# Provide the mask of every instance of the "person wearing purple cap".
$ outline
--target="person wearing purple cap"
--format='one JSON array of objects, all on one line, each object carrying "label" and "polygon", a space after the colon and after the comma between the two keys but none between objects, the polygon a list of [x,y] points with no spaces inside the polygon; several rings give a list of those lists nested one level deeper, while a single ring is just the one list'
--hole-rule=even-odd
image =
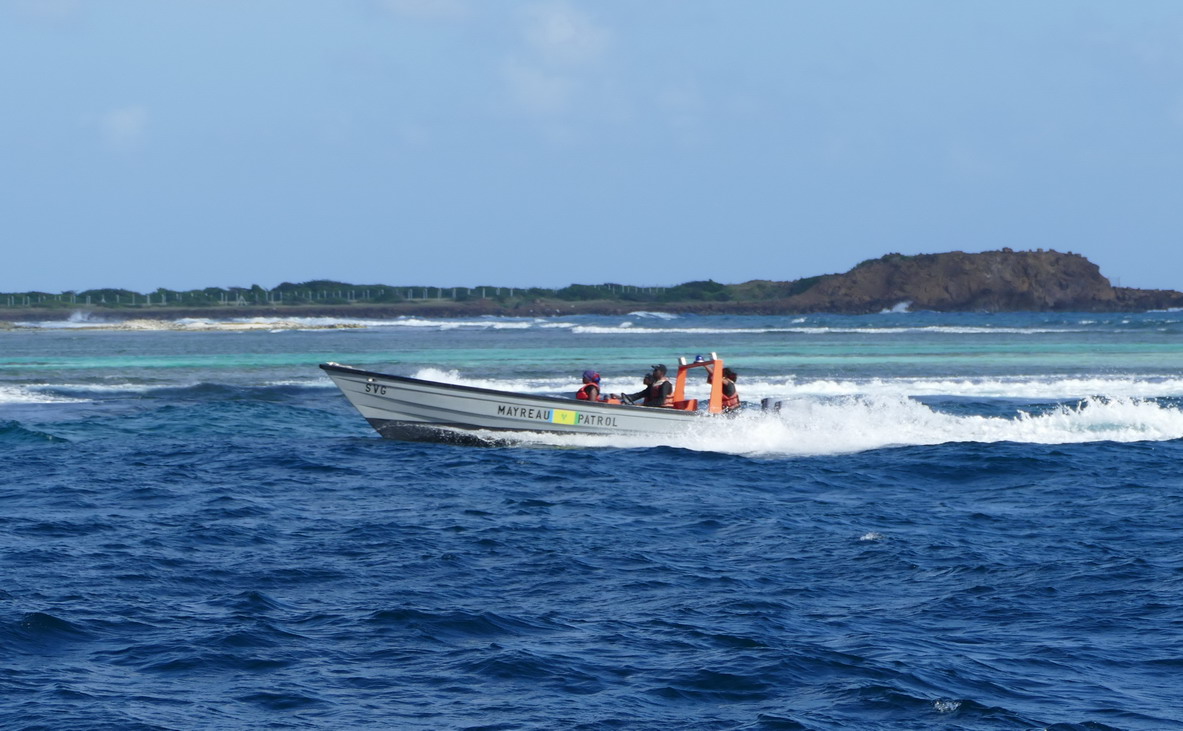
[{"label": "person wearing purple cap", "polygon": [[576,393],[577,400],[599,401],[603,401],[600,395],[600,374],[592,370],[585,370],[582,375],[583,384]]}]

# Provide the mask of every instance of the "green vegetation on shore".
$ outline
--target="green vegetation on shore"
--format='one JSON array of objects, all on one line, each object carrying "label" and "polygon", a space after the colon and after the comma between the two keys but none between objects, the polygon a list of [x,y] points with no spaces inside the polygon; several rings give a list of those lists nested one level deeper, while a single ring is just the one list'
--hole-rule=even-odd
[{"label": "green vegetation on shore", "polygon": [[615,283],[574,284],[558,289],[489,286],[465,287],[362,285],[325,280],[282,284],[270,290],[258,285],[181,291],[161,289],[146,294],[120,289],[100,289],[52,294],[43,292],[0,293],[0,320],[31,311],[52,319],[77,310],[108,312],[118,318],[135,317],[149,309],[157,317],[281,315],[346,314],[362,317],[480,315],[618,314],[648,307],[683,313],[778,314],[822,312],[857,314],[904,308],[938,311],[1134,311],[1183,307],[1183,293],[1172,290],[1144,290],[1113,286],[1095,264],[1078,254],[1042,250],[1021,252],[1007,249],[978,253],[953,252],[907,256],[895,253],[862,262],[846,273],[815,276],[791,281],[754,280],[739,284],[722,284],[709,279],[665,287],[640,287]]},{"label": "green vegetation on shore", "polygon": [[355,284],[326,280],[316,280],[295,284],[286,282],[272,289],[259,286],[180,290],[160,289],[146,293],[122,289],[95,289],[54,293],[36,291],[0,293],[0,309],[117,309],[155,307],[213,308],[220,307],[249,307],[417,304],[436,304],[447,301],[459,302],[490,301],[503,304],[519,301],[555,300],[566,302],[613,301],[640,303],[696,301],[729,301],[737,297],[739,287],[708,281],[687,283],[671,287],[642,287],[612,283],[590,285],[574,284],[560,289],[503,287],[490,285],[474,287],[396,286],[373,284]]}]

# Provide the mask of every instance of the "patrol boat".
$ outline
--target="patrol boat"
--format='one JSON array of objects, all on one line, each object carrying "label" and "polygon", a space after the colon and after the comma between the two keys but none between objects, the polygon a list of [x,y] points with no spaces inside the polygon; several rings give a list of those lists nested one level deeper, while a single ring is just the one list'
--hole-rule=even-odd
[{"label": "patrol boat", "polygon": [[712,379],[711,392],[703,410],[699,410],[699,399],[685,399],[686,375],[695,368],[708,368],[721,375],[724,362],[713,353],[710,359],[688,363],[681,357],[674,384],[672,409],[629,405],[615,399],[603,403],[548,396],[523,394],[379,373],[330,362],[319,365],[381,436],[399,440],[476,443],[496,441],[495,434],[483,438],[473,432],[538,432],[562,434],[620,435],[625,434],[674,434],[685,430],[701,418],[723,413],[722,377]]}]

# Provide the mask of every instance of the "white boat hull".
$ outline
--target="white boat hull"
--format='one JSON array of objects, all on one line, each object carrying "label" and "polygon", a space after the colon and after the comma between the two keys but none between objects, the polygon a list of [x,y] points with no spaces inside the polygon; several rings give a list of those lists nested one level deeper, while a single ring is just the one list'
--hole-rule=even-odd
[{"label": "white boat hull", "polygon": [[385,438],[421,441],[483,441],[470,434],[475,431],[511,432],[518,431],[570,434],[675,434],[684,431],[704,415],[698,412],[579,401],[574,399],[519,394],[371,372],[331,363],[320,366],[364,417]]}]

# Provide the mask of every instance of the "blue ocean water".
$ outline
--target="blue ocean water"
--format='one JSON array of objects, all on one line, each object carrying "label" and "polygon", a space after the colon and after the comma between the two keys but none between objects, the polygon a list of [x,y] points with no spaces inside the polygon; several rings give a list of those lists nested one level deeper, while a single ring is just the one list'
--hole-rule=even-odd
[{"label": "blue ocean water", "polygon": [[[0,721],[2,728],[945,729],[1183,729],[1183,557],[1178,534],[1183,515],[1183,312],[1134,315],[893,313],[866,317],[677,317],[661,314],[530,319],[142,323],[120,331],[84,321],[0,331]],[[382,441],[315,367],[327,359],[383,371],[537,393],[573,393],[583,368],[600,370],[607,390],[634,390],[648,365],[711,350],[739,370],[741,394],[749,403],[772,397],[783,405],[667,439],[529,437],[485,448]]]}]

